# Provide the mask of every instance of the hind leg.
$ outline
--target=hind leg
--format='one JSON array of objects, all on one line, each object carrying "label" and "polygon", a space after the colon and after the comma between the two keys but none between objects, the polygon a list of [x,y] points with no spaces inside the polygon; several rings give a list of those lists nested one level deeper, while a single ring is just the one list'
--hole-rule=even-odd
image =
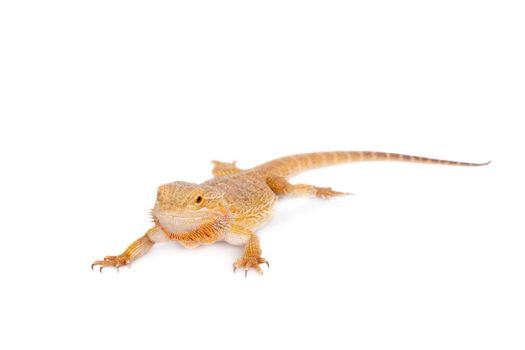
[{"label": "hind leg", "polygon": [[332,197],[350,194],[351,193],[347,193],[334,191],[329,187],[319,187],[311,185],[301,184],[292,184],[282,177],[274,176],[267,179],[267,183],[274,193],[278,195],[312,195],[324,199]]}]

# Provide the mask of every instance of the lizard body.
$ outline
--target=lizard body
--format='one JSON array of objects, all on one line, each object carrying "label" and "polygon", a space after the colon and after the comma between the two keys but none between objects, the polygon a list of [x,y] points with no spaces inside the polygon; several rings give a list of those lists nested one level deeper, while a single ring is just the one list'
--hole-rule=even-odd
[{"label": "lizard body", "polygon": [[250,267],[261,273],[263,272],[259,265],[265,263],[269,266],[268,261],[261,257],[261,248],[255,230],[271,218],[273,208],[279,196],[292,195],[311,195],[321,198],[327,198],[347,194],[330,189],[303,184],[291,184],[288,179],[304,171],[344,163],[362,161],[398,161],[463,166],[481,166],[489,163],[467,163],[412,156],[394,153],[349,151],[300,154],[276,159],[250,169],[239,169],[235,163],[213,162],[213,178],[201,184],[196,184],[179,181],[162,185],[158,189],[156,202],[151,212],[155,225],[143,236],[132,243],[122,254],[115,256],[107,256],[102,260],[95,261],[91,267],[100,266],[100,271],[107,266],[120,267],[128,264],[147,253],[156,242],[175,241],[188,248],[196,247],[202,244],[211,244],[218,241],[224,241],[231,244],[244,246],[244,255],[234,263],[234,270],[239,267],[245,268],[245,276]]}]

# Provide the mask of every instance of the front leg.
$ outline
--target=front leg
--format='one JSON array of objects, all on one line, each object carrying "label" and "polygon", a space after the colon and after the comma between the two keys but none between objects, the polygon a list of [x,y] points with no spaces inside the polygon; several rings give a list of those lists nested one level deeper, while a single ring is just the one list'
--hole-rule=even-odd
[{"label": "front leg", "polygon": [[243,171],[236,166],[236,162],[229,163],[217,161],[213,160],[215,161],[212,161],[213,166],[212,173],[215,176],[223,176],[237,173],[241,171]]},{"label": "front leg", "polygon": [[231,229],[234,233],[242,235],[247,237],[248,239],[245,247],[243,256],[235,261],[234,265],[234,273],[237,268],[244,268],[246,277],[249,269],[253,268],[260,274],[264,273],[259,265],[265,263],[266,263],[269,268],[269,262],[265,259],[261,257],[262,250],[261,250],[258,236],[254,233],[249,230],[234,226]]},{"label": "front leg", "polygon": [[162,236],[162,232],[157,227],[153,227],[143,236],[132,243],[122,254],[115,256],[107,256],[102,260],[95,261],[91,266],[92,270],[96,266],[100,266],[99,270],[102,272],[102,269],[108,266],[116,267],[117,269],[122,266],[128,265],[135,260],[141,257],[147,253],[158,239]]}]

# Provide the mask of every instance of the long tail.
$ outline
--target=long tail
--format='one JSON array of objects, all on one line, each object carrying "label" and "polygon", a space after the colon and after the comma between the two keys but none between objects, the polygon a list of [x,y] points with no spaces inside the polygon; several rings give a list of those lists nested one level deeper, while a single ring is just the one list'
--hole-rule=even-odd
[{"label": "long tail", "polygon": [[481,166],[489,164],[491,162],[481,163],[473,163],[444,160],[422,157],[393,153],[362,151],[340,151],[338,152],[324,152],[299,154],[276,159],[255,167],[253,170],[261,172],[288,178],[305,171],[344,163],[364,161],[397,161],[421,163],[460,166]]}]

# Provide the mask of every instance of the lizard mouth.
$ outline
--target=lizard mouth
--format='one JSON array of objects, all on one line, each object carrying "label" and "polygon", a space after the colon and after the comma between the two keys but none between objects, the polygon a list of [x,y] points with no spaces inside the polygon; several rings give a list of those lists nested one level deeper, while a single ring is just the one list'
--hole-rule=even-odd
[{"label": "lizard mouth", "polygon": [[165,212],[153,209],[152,213],[155,224],[159,226],[169,240],[192,242],[211,243],[221,238],[227,225],[227,218],[222,212],[217,213],[204,208],[200,210],[189,212]]},{"label": "lizard mouth", "polygon": [[196,229],[211,219],[211,213],[206,208],[196,211],[172,212],[161,211],[156,207],[151,211],[155,222],[161,226],[165,230],[172,233],[176,232],[181,233],[191,231]]},{"label": "lizard mouth", "polygon": [[163,231],[165,236],[171,240],[190,242],[210,243],[221,239],[225,230],[229,224],[228,214],[221,210],[217,211],[204,208],[197,210],[190,211],[170,212],[160,210],[156,206],[152,211],[153,220],[158,227]]}]

